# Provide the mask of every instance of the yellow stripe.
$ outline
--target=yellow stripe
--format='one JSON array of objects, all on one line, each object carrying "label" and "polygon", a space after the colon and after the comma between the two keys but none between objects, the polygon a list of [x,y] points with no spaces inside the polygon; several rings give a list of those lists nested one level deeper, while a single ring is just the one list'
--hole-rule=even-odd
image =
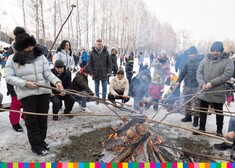
[{"label": "yellow stripe", "polygon": [[122,168],[128,168],[128,163],[127,162],[123,162],[122,164]]},{"label": "yellow stripe", "polygon": [[51,163],[50,162],[46,162],[46,168],[51,168]]},{"label": "yellow stripe", "polygon": [[182,162],[178,162],[177,164],[177,168],[183,168],[183,163]]},{"label": "yellow stripe", "polygon": [[144,167],[145,168],[150,168],[150,163],[149,162],[145,162]]},{"label": "yellow stripe", "polygon": [[225,162],[221,162],[221,168],[227,168],[227,163]]},{"label": "yellow stripe", "polygon": [[18,168],[18,163],[14,162],[13,164],[13,168]]},{"label": "yellow stripe", "polygon": [[91,168],[95,168],[95,163],[94,162],[90,162],[89,168],[90,167]]},{"label": "yellow stripe", "polygon": [[205,168],[205,163],[201,162],[203,163],[199,163],[199,168]]},{"label": "yellow stripe", "polygon": [[73,162],[69,162],[68,164],[68,168],[73,168]]}]

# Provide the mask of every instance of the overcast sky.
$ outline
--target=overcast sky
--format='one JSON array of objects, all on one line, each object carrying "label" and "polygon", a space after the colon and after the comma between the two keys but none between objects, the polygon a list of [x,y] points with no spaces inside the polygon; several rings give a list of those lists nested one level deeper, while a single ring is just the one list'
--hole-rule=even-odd
[{"label": "overcast sky", "polygon": [[[234,21],[235,11],[235,0],[144,0],[146,3],[149,10],[156,14],[159,20],[169,22],[173,28],[176,32],[180,30],[186,30],[191,33],[193,39],[198,40],[202,39],[203,40],[210,38],[213,38],[213,40],[222,40],[227,38],[235,40],[235,25]],[[22,15],[20,10],[16,8],[17,0],[0,0],[0,12],[5,9],[9,14],[6,16],[0,16],[0,24],[3,25],[2,28],[7,26],[12,30],[17,24],[22,25],[22,21],[21,17]]]},{"label": "overcast sky", "polygon": [[156,14],[157,17],[162,21],[166,21],[170,23],[174,29],[176,31],[184,29],[192,33],[193,38],[197,40],[202,39],[212,38],[216,40],[222,40],[226,38],[235,40],[235,0],[145,0],[149,9]]}]

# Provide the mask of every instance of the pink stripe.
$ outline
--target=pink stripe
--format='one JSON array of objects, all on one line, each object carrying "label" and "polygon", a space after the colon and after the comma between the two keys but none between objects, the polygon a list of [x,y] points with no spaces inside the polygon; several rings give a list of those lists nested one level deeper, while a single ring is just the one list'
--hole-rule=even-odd
[{"label": "pink stripe", "polygon": [[68,168],[68,164],[65,162],[62,163],[62,168]]},{"label": "pink stripe", "polygon": [[144,168],[144,163],[142,162],[140,163],[139,164],[139,168]]},{"label": "pink stripe", "polygon": [[13,163],[8,163],[8,167],[7,165],[8,168],[13,168]]},{"label": "pink stripe", "polygon": [[156,168],[156,163],[152,162],[150,164],[150,168]]},{"label": "pink stripe", "polygon": [[172,168],[177,168],[177,163],[175,162],[172,163]]},{"label": "pink stripe", "polygon": [[199,168],[199,163],[194,163],[194,168]]},{"label": "pink stripe", "polygon": [[232,168],[232,163],[230,162],[227,163],[227,168]]},{"label": "pink stripe", "polygon": [[24,163],[19,162],[21,163],[18,164],[18,168],[24,168]]},{"label": "pink stripe", "polygon": [[95,168],[100,168],[100,163],[98,162],[95,163]]},{"label": "pink stripe", "polygon": [[40,168],[46,168],[46,166],[44,162],[40,163]]}]

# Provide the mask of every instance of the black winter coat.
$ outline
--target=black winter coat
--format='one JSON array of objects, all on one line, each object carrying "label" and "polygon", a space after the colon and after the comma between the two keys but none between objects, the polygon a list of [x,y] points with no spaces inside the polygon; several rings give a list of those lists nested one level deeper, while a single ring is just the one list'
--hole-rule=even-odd
[{"label": "black winter coat", "polygon": [[133,67],[134,61],[132,60],[128,60],[128,61],[125,66],[126,76],[128,79],[133,77]]},{"label": "black winter coat", "polygon": [[115,68],[117,70],[118,69],[117,60],[117,56],[113,54],[111,54],[112,67],[113,71]]},{"label": "black winter coat", "polygon": [[88,94],[93,95],[93,93],[89,87],[88,82],[88,78],[85,76],[80,73],[82,72],[78,72],[72,82],[72,86],[74,90],[79,91],[86,91]]},{"label": "black winter coat", "polygon": [[[52,73],[56,75],[54,76],[57,76],[62,82],[62,86],[63,84],[64,89],[70,89],[72,88],[71,77],[71,72],[68,70],[66,70],[61,74],[58,74],[55,69],[54,67],[51,71],[54,72]],[[51,91],[54,93],[52,94],[57,94],[60,93],[55,90]],[[52,87],[56,87],[52,84],[51,85]],[[65,69],[65,67],[63,68]]]},{"label": "black winter coat", "polygon": [[100,54],[96,51],[95,47],[93,47],[89,57],[88,66],[90,70],[90,75],[94,77],[92,78],[95,80],[107,80],[107,75],[112,73],[112,63],[111,58],[107,50],[107,47],[105,46],[104,45],[103,50]]},{"label": "black winter coat", "polygon": [[13,85],[7,83],[7,95],[10,95],[12,97],[13,96],[17,96],[15,92],[14,87]]},{"label": "black winter coat", "polygon": [[189,59],[189,60],[184,66],[180,74],[179,75],[178,82],[181,83],[184,79],[185,85],[186,87],[195,88],[197,88],[199,85],[197,81],[196,76],[197,70],[200,63],[204,57],[205,56],[200,55],[194,59]]}]

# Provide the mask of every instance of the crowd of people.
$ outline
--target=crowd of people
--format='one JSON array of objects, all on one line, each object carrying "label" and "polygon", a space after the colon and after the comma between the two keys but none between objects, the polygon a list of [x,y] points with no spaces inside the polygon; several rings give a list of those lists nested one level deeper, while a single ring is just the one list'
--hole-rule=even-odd
[{"label": "crowd of people", "polygon": [[[48,61],[41,45],[39,45],[34,37],[26,32],[24,28],[16,27],[13,32],[15,37],[10,48],[5,52],[3,66],[6,70],[7,94],[11,96],[10,113],[10,122],[14,130],[18,132],[24,131],[20,124],[20,118],[25,120],[28,138],[32,151],[39,155],[46,155],[50,147],[45,141],[47,133],[47,123],[48,117],[41,115],[30,115],[28,114],[20,116],[20,113],[13,113],[11,110],[15,110],[20,111],[22,107],[25,112],[32,112],[40,114],[47,114],[49,109],[49,104],[51,101],[53,114],[58,114],[62,107],[64,101],[64,114],[70,114],[76,101],[84,113],[90,110],[87,107],[87,102],[92,101],[92,97],[97,98],[107,99],[115,104],[120,99],[122,106],[132,98],[134,99],[133,108],[141,115],[152,106],[154,111],[158,111],[160,105],[166,107],[169,112],[177,105],[181,105],[185,117],[180,120],[183,122],[192,122],[193,117],[193,127],[199,127],[199,132],[205,132],[209,106],[214,109],[216,116],[216,134],[223,137],[223,124],[224,120],[223,111],[223,106],[226,101],[228,106],[234,101],[233,93],[234,87],[234,56],[230,53],[224,52],[223,43],[218,41],[214,42],[208,55],[199,55],[196,47],[192,46],[184,51],[174,60],[170,59],[166,51],[162,49],[159,54],[152,52],[149,56],[149,64],[145,60],[146,57],[145,52],[141,51],[137,54],[133,52],[126,54],[121,54],[120,59],[120,64],[118,67],[118,49],[112,49],[110,55],[108,47],[104,45],[101,39],[96,40],[95,45],[89,53],[84,49],[79,52],[78,56],[73,56],[71,43],[67,40],[63,40],[59,46],[52,60],[54,67],[50,69]],[[230,133],[230,131],[235,131],[235,119],[231,117],[229,126],[229,134],[226,136],[235,139],[235,134]],[[232,147],[224,143],[214,145],[216,149],[227,149]],[[89,75],[93,78],[95,88],[93,92],[89,85],[88,78]],[[134,71],[134,59],[137,55],[139,68],[138,73]],[[79,96],[66,93],[64,89],[78,92],[84,96]],[[47,86],[57,88],[52,90],[47,89],[39,86]],[[54,115],[52,119],[56,121],[59,119],[58,115]],[[175,72],[172,72],[172,65],[175,65]],[[165,93],[166,85],[170,87]],[[103,91],[100,94],[100,83]],[[194,135],[201,135],[197,132],[193,132]],[[72,73],[76,74],[72,80]],[[1,101],[3,96],[1,93],[0,99]],[[221,92],[225,90],[226,88],[228,92]],[[80,70],[77,69],[79,63]],[[100,103],[96,101],[97,106]],[[71,118],[72,114],[67,116]]]}]

